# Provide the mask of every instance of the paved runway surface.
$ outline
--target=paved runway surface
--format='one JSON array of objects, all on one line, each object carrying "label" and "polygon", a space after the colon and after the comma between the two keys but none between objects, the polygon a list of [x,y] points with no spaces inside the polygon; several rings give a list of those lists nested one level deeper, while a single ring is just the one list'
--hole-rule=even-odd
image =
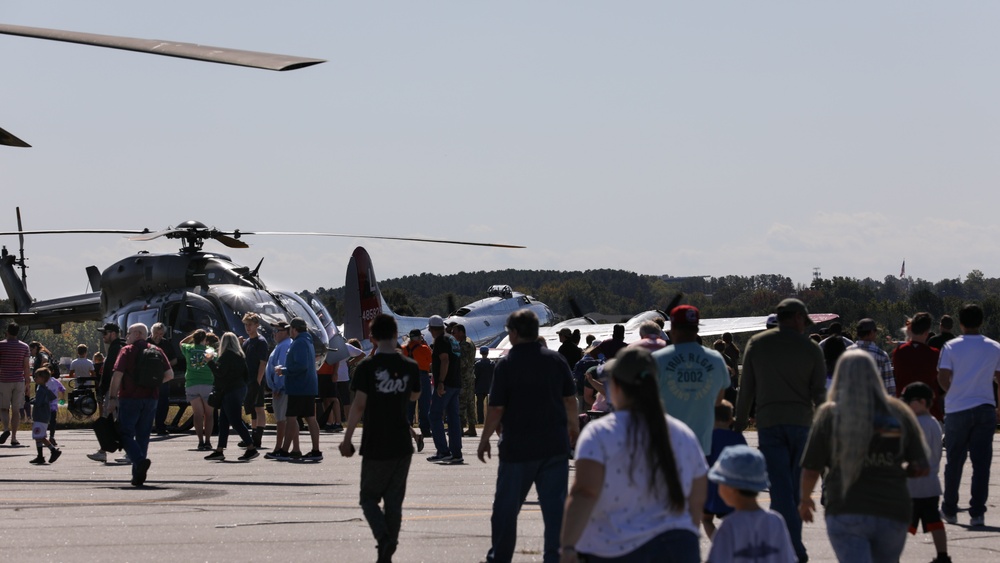
[{"label": "paved runway surface", "polygon": [[[2,524],[0,533],[5,561],[306,561],[374,561],[376,547],[358,505],[360,457],[342,458],[336,450],[341,435],[324,433],[320,441],[327,459],[316,464],[296,464],[257,459],[248,463],[205,461],[192,434],[155,438],[150,448],[151,467],[145,488],[130,487],[130,466],[97,463],[84,457],[97,448],[90,430],[67,430],[56,433],[64,455],[54,464],[37,467],[27,463],[36,454],[28,432],[19,432],[20,441],[33,447],[0,446]],[[399,549],[394,560],[401,562],[483,562],[490,543],[490,511],[497,467],[496,458],[484,465],[473,456],[478,439],[466,439],[466,466],[441,466],[424,461],[432,447],[413,457]],[[986,527],[970,531],[966,512],[959,513],[959,525],[947,526],[953,561],[994,561],[1000,558],[1000,510],[996,510],[1000,487],[1000,468],[995,457]],[[519,520],[519,536],[515,561],[541,561],[542,524],[532,491]],[[835,561],[822,522],[806,526],[804,536],[812,561]],[[935,553],[929,536],[910,537],[902,561],[930,561]],[[967,464],[961,499],[966,502],[971,469]],[[702,554],[706,557],[710,543],[702,537]],[[231,446],[227,452],[233,460],[241,451]],[[273,433],[266,434],[265,446],[273,444]],[[749,442],[754,443],[757,435],[746,433]]]}]

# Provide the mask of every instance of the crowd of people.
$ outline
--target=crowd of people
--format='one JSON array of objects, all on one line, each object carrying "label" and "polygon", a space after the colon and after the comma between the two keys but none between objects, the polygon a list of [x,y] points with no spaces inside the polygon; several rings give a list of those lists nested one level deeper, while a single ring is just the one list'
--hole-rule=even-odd
[{"label": "crowd of people", "polygon": [[[817,331],[802,300],[785,298],[775,309],[774,327],[751,337],[742,352],[729,333],[706,347],[698,333],[700,313],[686,304],[670,311],[670,330],[652,321],[642,324],[637,342],[626,343],[623,327],[616,327],[611,338],[580,347],[580,332],[562,329],[559,350],[549,350],[539,336],[538,318],[527,309],[511,313],[506,326],[512,348],[495,362],[466,337],[464,327],[433,315],[428,322],[431,343],[416,329],[399,343],[395,318],[380,314],[371,321],[372,353],[366,356],[355,341],[351,358],[341,362],[350,388],[338,390],[340,365],[334,366],[323,392],[316,366],[322,355],[302,318],[272,325],[273,350],[259,333],[261,318],[253,312],[242,317],[247,337],[195,330],[179,342],[195,434],[207,460],[224,460],[231,429],[241,437],[241,462],[261,455],[264,389],[270,390],[277,433],[270,459],[320,462],[319,429],[343,432],[339,453],[354,456],[353,435],[362,423],[360,504],[377,543],[378,561],[389,561],[397,548],[410,459],[429,437],[435,450],[426,460],[443,465],[464,464],[462,437],[478,438],[477,457],[484,463],[493,457],[493,434],[500,435],[488,561],[511,561],[515,550],[518,514],[532,485],[536,489],[544,526],[543,561],[700,561],[699,538],[702,528],[713,543],[707,561],[737,561],[752,553],[757,561],[809,561],[801,527],[816,517],[815,488],[820,483],[829,542],[840,561],[896,561],[919,524],[933,538],[937,562],[950,562],[944,523],[957,523],[959,488],[965,458],[972,458],[970,527],[984,526],[997,406],[993,382],[1000,378],[1000,343],[981,335],[983,308],[970,303],[957,315],[962,334],[953,335],[953,319],[943,316],[934,335],[929,313],[915,313],[888,354],[876,340],[880,330],[871,318],[857,321],[853,340],[839,322]],[[108,352],[103,364],[89,360],[87,346],[80,345],[69,370],[82,386],[92,385],[102,401],[100,416],[115,416],[134,486],[143,486],[151,463],[148,456],[150,434],[163,428],[162,402],[179,361],[171,347],[163,344],[164,325],[132,324],[122,340],[111,322],[101,329]],[[22,343],[13,322],[0,346],[0,443],[16,444],[19,421],[30,417],[38,454],[32,464],[53,463],[61,454],[54,436],[60,386],[52,355],[40,342]],[[300,454],[298,418],[308,428],[312,451]],[[752,425],[757,429],[757,449],[748,447],[742,433]],[[939,475],[942,449],[946,451],[943,487]],[[34,382],[34,408],[25,398]],[[769,509],[756,500],[767,490]],[[88,455],[106,462],[108,451]]]}]

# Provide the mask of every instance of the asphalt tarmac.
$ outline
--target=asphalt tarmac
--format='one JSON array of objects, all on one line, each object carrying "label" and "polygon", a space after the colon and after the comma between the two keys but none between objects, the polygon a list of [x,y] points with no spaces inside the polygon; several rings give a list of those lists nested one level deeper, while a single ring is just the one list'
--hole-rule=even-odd
[{"label": "asphalt tarmac", "polygon": [[[150,447],[151,466],[147,483],[142,489],[130,486],[130,466],[97,463],[85,456],[98,448],[90,429],[58,430],[56,436],[64,455],[53,465],[35,466],[28,463],[36,454],[29,432],[18,432],[22,447],[0,446],[0,515],[0,557],[7,561],[243,561],[375,561],[375,544],[358,505],[360,457],[342,458],[337,450],[342,434],[322,433],[321,446],[326,458],[320,463],[286,463],[259,458],[247,463],[232,461],[241,453],[232,440],[225,462],[206,462],[193,434],[154,437]],[[483,465],[473,455],[478,439],[465,439],[466,465],[444,466],[424,461],[434,447],[414,456],[409,477],[399,549],[395,562],[482,562],[490,545],[490,512],[497,467],[496,458]],[[968,529],[968,513],[959,512],[959,525],[947,525],[950,552],[954,561],[994,561],[1000,558],[1000,512],[996,509],[1000,487],[1000,468],[995,455],[986,528]],[[541,561],[543,526],[533,490],[520,515],[515,561]],[[835,561],[822,520],[805,527],[804,539],[813,562]],[[910,538],[901,561],[930,561],[935,555],[929,534]],[[962,500],[967,501],[971,467],[965,466]],[[702,536],[702,557],[708,555],[709,541]],[[271,431],[264,438],[265,447],[274,443]],[[747,439],[753,446],[757,435],[747,432]]]}]

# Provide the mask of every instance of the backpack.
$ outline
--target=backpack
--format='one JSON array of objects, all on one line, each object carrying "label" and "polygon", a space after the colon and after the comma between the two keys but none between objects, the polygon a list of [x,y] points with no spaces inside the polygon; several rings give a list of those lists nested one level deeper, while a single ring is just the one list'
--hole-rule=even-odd
[{"label": "backpack", "polygon": [[44,354],[45,360],[43,360],[43,366],[46,365],[50,372],[51,376],[55,378],[59,378],[60,374],[60,367],[59,362],[54,360],[52,356],[48,354]]},{"label": "backpack", "polygon": [[136,386],[142,388],[157,388],[162,384],[166,370],[164,366],[162,354],[159,348],[153,345],[147,345],[141,352],[136,364],[133,379]]}]

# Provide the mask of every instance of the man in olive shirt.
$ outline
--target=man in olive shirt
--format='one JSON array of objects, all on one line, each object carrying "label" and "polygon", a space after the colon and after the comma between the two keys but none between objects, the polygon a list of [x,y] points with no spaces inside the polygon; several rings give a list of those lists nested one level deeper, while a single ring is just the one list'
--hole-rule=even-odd
[{"label": "man in olive shirt", "polygon": [[796,553],[800,561],[808,560],[801,538],[802,522],[797,509],[799,503],[801,470],[800,465],[815,408],[825,400],[825,359],[818,345],[805,335],[806,327],[812,324],[804,303],[797,299],[784,299],[776,308],[778,328],[762,332],[751,338],[744,353],[743,371],[737,404],[736,431],[742,431],[746,426],[751,405],[756,401],[756,423],[760,450],[766,459],[770,482],[771,508],[784,516]]}]

